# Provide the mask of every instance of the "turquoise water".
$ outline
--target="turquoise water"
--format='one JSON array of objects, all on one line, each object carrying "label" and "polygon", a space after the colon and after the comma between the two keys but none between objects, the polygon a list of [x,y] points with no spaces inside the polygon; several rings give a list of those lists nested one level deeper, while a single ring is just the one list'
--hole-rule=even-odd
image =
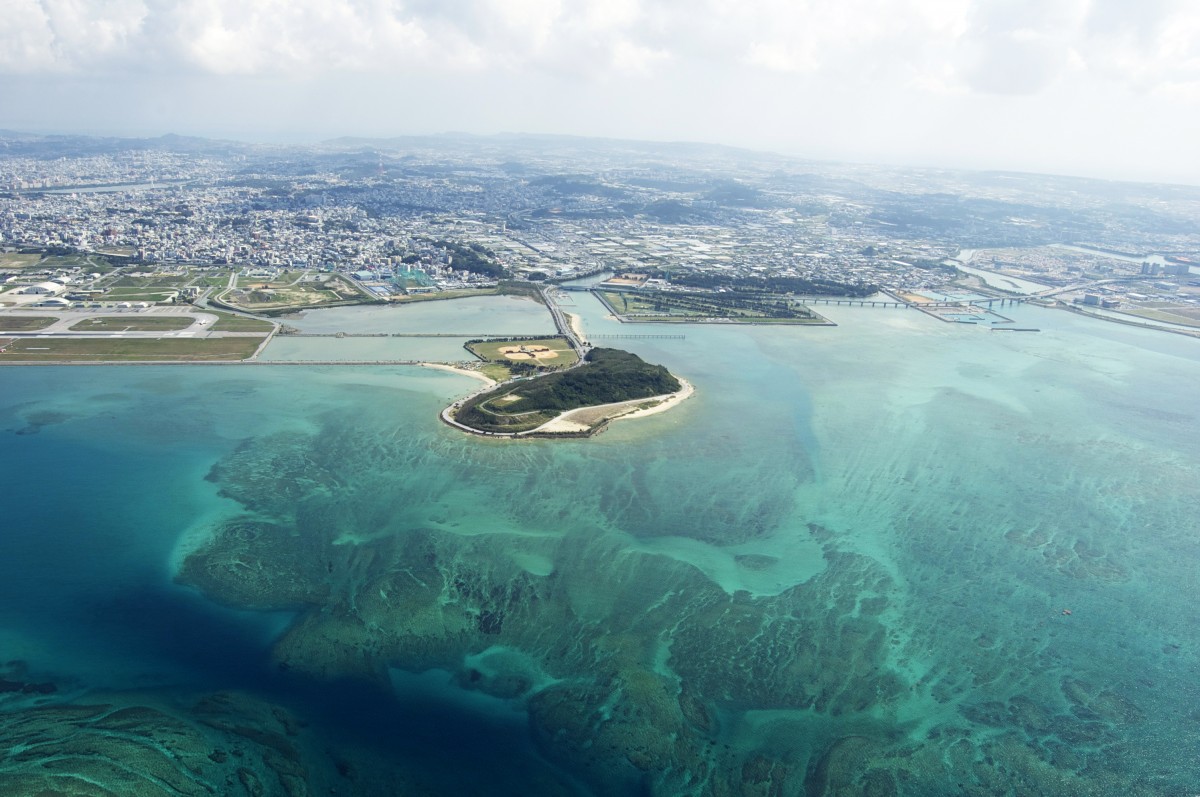
[{"label": "turquoise water", "polygon": [[554,334],[555,330],[552,318],[545,306],[530,298],[494,295],[450,300],[438,300],[388,305],[355,306],[310,310],[280,319],[288,325],[309,333],[365,332],[412,333],[450,333],[502,335]]},{"label": "turquoise water", "polygon": [[[467,340],[481,336],[553,335],[557,330],[545,306],[529,298],[506,296],[484,296],[462,299],[382,306],[355,306],[313,310],[286,317],[282,321],[304,333],[390,335],[398,333],[404,337],[353,337],[303,338],[276,336],[262,352],[259,359],[275,361],[296,361],[401,360],[447,362],[476,361],[475,357],[463,348]],[[408,337],[408,335],[459,333],[462,337]]]},{"label": "turquoise water", "polygon": [[390,361],[476,362],[477,358],[463,347],[470,338],[424,337],[342,337],[303,338],[287,336],[275,336],[258,358],[269,361]]},{"label": "turquoise water", "polygon": [[[685,339],[611,339],[693,381],[698,394],[670,413],[617,424],[593,440],[504,443],[464,437],[436,422],[437,410],[477,384],[462,376],[413,368],[200,367],[11,368],[0,371],[0,466],[7,506],[0,546],[0,642],[33,678],[62,685],[56,700],[78,701],[94,690],[246,690],[307,716],[326,749],[352,748],[359,793],[390,793],[376,784],[402,770],[420,773],[430,793],[731,794],[1194,794],[1200,765],[1200,690],[1197,679],[1200,436],[1194,395],[1200,372],[1197,341],[1030,307],[1012,308],[1014,323],[1043,332],[999,334],[905,310],[821,307],[838,328],[666,327]],[[572,296],[589,335],[655,333],[655,326],[617,324],[587,295]],[[365,731],[347,736],[347,716]]]}]

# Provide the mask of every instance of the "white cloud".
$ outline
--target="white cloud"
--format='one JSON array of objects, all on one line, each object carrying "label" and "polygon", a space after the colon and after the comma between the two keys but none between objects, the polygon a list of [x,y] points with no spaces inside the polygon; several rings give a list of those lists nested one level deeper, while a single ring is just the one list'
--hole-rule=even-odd
[{"label": "white cloud", "polygon": [[[339,106],[349,132],[368,122],[380,129],[415,118],[427,129],[476,125],[475,129],[535,129],[760,143],[834,146],[895,136],[900,126],[915,144],[942,147],[936,138],[972,114],[988,120],[974,132],[980,149],[1011,146],[986,134],[1014,114],[1045,135],[1064,130],[1062,97],[1096,97],[1095,106],[1072,105],[1076,136],[1107,127],[1121,113],[1155,114],[1163,126],[1196,130],[1200,93],[1200,3],[1192,0],[253,0],[0,0],[0,92],[30,97],[49,86],[71,108],[70,93],[130,87],[125,96],[168,120],[188,109],[187,96],[166,96],[163,86],[186,86],[213,99],[205,115],[237,114],[239,124],[262,111],[264,88],[288,100],[269,111],[282,126],[291,107],[300,122],[316,98]],[[0,122],[24,119],[3,101]],[[402,104],[407,115],[384,116],[380,109]],[[225,100],[240,85],[243,102]]]}]

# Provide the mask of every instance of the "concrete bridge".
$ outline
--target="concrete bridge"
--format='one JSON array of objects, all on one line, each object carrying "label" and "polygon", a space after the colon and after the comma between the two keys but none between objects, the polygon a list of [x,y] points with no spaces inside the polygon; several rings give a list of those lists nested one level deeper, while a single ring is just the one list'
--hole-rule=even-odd
[{"label": "concrete bridge", "polygon": [[549,288],[542,288],[540,293],[551,314],[559,334],[566,338],[579,355],[580,363],[590,347],[580,340],[571,326],[563,311],[552,297],[552,291],[559,286],[553,286]]},{"label": "concrete bridge", "polygon": [[526,337],[534,337],[499,333],[450,333],[446,332],[412,333],[349,333],[341,332],[319,333],[293,332],[281,334],[287,337],[306,338],[384,338],[388,337],[397,338],[465,338],[469,339],[490,338]]}]

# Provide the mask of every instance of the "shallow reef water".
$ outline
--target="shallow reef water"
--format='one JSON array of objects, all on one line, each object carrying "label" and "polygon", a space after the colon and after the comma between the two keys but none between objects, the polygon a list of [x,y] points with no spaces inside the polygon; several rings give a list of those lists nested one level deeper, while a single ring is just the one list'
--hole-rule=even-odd
[{"label": "shallow reef water", "polygon": [[[1013,311],[1041,333],[999,333],[900,311],[830,308],[836,328],[685,327],[683,338],[627,340],[630,350],[693,381],[698,393],[672,412],[616,424],[595,439],[509,443],[466,437],[436,422],[437,410],[475,384],[462,376],[414,368],[28,368],[0,372],[0,459],[9,506],[0,551],[0,642],[3,646],[0,782],[5,794],[124,794],[135,781],[153,793],[342,794],[967,795],[1194,795],[1200,787],[1197,571],[1200,549],[1200,432],[1193,392],[1200,379],[1198,342],[1027,307]],[[578,313],[591,334],[626,332],[580,295]]]}]

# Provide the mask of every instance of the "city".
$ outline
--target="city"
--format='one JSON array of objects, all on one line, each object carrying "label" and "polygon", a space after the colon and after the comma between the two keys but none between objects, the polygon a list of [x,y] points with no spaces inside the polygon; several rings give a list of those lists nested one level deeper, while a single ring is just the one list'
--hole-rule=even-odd
[{"label": "city", "polygon": [[[8,288],[0,304],[29,304],[45,282],[62,285],[47,305],[190,301],[210,295],[242,309],[275,309],[353,302],[447,298],[495,288],[498,280],[559,281],[602,272],[650,274],[647,290],[684,275],[709,275],[735,284],[777,284],[793,295],[854,295],[877,288],[932,297],[1042,295],[1080,306],[1116,310],[1171,327],[1200,323],[1200,286],[1191,264],[1200,262],[1200,190],[1037,176],[917,171],[803,162],[739,150],[560,139],[343,140],[316,147],[270,147],[188,139],[88,140],[106,154],[72,155],[72,140],[29,137],[8,140],[0,165],[0,278]],[[1016,278],[1008,285],[988,273]]]}]

